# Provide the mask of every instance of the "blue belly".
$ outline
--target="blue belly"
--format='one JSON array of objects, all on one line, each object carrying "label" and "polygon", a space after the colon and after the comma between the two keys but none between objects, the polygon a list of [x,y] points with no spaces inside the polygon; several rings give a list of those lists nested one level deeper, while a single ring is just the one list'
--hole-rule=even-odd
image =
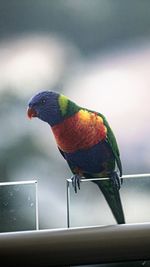
[{"label": "blue belly", "polygon": [[77,167],[81,169],[83,171],[89,173],[98,173],[102,172],[105,168],[104,166],[107,165],[104,163],[115,162],[114,156],[109,145],[106,141],[102,141],[100,142],[91,148],[86,150],[80,150],[76,152],[72,153],[64,153],[64,155],[70,166],[71,165],[73,167]]}]

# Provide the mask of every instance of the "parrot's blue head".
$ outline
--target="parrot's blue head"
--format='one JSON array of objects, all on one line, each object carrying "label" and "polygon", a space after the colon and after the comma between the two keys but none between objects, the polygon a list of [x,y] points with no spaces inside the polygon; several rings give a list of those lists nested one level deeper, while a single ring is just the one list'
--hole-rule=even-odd
[{"label": "parrot's blue head", "polygon": [[58,93],[51,91],[43,91],[41,92],[40,92],[31,98],[28,105],[28,112],[27,110],[28,116],[29,118],[36,117],[48,123],[52,126],[60,122],[61,120],[61,113],[59,107],[58,100],[60,95]]}]

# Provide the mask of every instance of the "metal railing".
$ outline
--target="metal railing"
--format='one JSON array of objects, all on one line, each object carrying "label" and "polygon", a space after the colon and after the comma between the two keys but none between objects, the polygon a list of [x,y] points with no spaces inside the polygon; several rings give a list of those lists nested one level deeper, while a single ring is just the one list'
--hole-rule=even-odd
[{"label": "metal railing", "polygon": [[[81,226],[106,225],[115,224],[107,211],[107,217],[110,218],[106,221],[100,219],[106,216],[106,206],[103,206],[102,199],[99,197],[102,193],[98,191],[100,190],[94,191],[94,196],[96,200],[95,203],[93,200],[87,201],[89,197],[89,191],[93,195],[92,181],[104,181],[110,178],[91,178],[87,179],[83,178],[81,181],[81,190],[78,190],[78,194],[75,194],[72,185],[72,179],[66,179],[67,187],[67,224],[68,228],[71,227]],[[124,175],[122,176],[123,182],[120,192],[122,202],[125,216],[126,223],[134,223],[149,222],[150,220],[149,210],[150,200],[149,190],[150,186],[150,172],[145,174],[136,174]],[[92,201],[93,207],[97,207],[96,218],[94,222],[94,211],[92,215],[92,220],[88,213],[84,212],[91,209],[88,209],[88,204],[90,207]],[[100,207],[101,209],[101,218],[99,218],[100,211],[99,213]],[[82,221],[83,217],[84,213],[84,225]],[[140,198],[140,204],[138,207],[139,200]],[[101,200],[101,206],[99,204]],[[84,198],[80,196],[84,196]],[[86,188],[86,190],[83,189]]]}]

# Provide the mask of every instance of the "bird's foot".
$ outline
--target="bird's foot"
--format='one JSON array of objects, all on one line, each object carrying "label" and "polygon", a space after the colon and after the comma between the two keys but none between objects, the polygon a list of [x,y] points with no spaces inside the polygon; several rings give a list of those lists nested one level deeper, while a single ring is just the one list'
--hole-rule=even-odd
[{"label": "bird's foot", "polygon": [[121,180],[118,174],[115,170],[114,172],[112,172],[110,176],[110,180],[112,181],[114,187],[115,186],[117,189],[118,191],[121,187],[121,185],[123,181],[122,177]]},{"label": "bird's foot", "polygon": [[74,174],[76,175],[73,175],[71,179],[72,181],[72,185],[74,189],[75,193],[77,193],[78,188],[80,190],[81,176],[78,174]]}]

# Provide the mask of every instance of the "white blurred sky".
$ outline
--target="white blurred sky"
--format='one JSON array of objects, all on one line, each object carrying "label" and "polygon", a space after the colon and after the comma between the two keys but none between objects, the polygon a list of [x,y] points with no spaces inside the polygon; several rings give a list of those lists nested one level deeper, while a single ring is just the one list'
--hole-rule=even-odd
[{"label": "white blurred sky", "polygon": [[[64,76],[66,70],[69,66],[68,61],[74,57],[72,56],[76,56],[76,52],[75,48],[67,43],[62,39],[53,36],[37,35],[31,35],[23,36],[20,38],[9,39],[0,43],[0,90],[5,90],[5,88],[11,90],[17,90],[20,95],[25,96],[29,95],[29,96],[38,90],[49,88],[55,85],[59,79],[63,79],[63,74]],[[71,58],[68,57],[71,55]]]},{"label": "white blurred sky", "polygon": [[[149,102],[150,98],[150,42],[145,43],[140,42],[136,47],[121,48],[117,50],[104,54],[98,54],[86,59],[80,56],[80,51],[71,44],[55,36],[46,36],[28,35],[18,39],[7,40],[0,43],[0,90],[14,90],[19,94],[30,98],[35,93],[40,90],[51,89],[57,84],[64,88],[63,92],[79,104],[95,110],[105,114],[113,128],[118,139],[121,144],[121,148],[124,159],[130,155],[135,154],[135,146],[139,155],[135,155],[139,158],[140,157],[145,160],[145,164],[149,167],[149,158],[150,146],[149,142],[150,130],[149,122],[150,108]],[[135,166],[136,164],[136,157],[135,158]]]}]

